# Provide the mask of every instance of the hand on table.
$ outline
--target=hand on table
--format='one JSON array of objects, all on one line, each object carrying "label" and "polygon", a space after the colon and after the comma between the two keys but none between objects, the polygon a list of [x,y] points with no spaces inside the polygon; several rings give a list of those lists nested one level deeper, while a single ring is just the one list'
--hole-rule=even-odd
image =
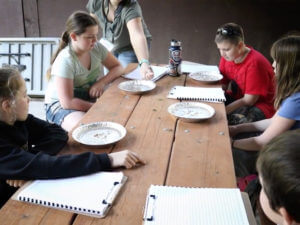
[{"label": "hand on table", "polygon": [[90,87],[89,94],[91,98],[98,98],[103,94],[105,87],[106,84],[105,84],[99,80],[99,81],[94,84]]},{"label": "hand on table", "polygon": [[146,63],[144,63],[141,65],[140,72],[141,70],[141,74],[143,78],[144,79],[151,80],[154,76],[154,74],[151,67]]},{"label": "hand on table", "polygon": [[146,162],[142,159],[140,157],[137,153],[127,150],[125,150],[123,151],[117,152],[108,154],[109,158],[111,162],[112,167],[117,167],[124,166],[128,169],[134,167],[138,164],[145,164]]},{"label": "hand on table", "polygon": [[5,182],[11,186],[16,187],[20,187],[26,183],[28,181],[24,180],[5,180],[7,181]]}]

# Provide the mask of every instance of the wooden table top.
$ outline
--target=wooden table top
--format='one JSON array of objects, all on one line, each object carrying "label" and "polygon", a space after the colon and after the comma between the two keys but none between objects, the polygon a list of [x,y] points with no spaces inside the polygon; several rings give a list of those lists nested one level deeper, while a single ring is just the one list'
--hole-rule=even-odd
[{"label": "wooden table top", "polygon": [[141,225],[147,191],[151,184],[197,187],[212,187],[235,188],[235,177],[224,103],[207,103],[215,108],[216,112],[214,118],[198,123],[186,123],[172,117],[167,111],[168,106],[179,101],[166,98],[168,92],[174,85],[197,86],[206,86],[183,75],[179,77],[167,76],[156,82],[157,86],[154,90],[144,95],[127,95],[121,92],[117,86],[124,78],[116,79],[83,118],[81,123],[87,123],[99,121],[112,121],[122,124],[127,130],[127,136],[115,145],[102,149],[89,148],[81,146],[72,139],[71,134],[68,146],[64,149],[63,154],[74,154],[90,150],[98,153],[105,152],[115,152],[125,149],[129,149],[136,152],[146,160],[147,164],[136,168],[127,170],[121,169],[128,178],[128,180],[107,216],[103,219],[95,218],[21,202],[10,199],[0,211],[0,221],[2,225],[11,224],[50,225],[96,225],[100,224],[121,225]]}]

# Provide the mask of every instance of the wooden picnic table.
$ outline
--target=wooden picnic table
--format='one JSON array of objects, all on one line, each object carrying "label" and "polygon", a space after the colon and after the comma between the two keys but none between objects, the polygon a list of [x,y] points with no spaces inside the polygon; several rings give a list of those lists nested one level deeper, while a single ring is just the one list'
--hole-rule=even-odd
[{"label": "wooden picnic table", "polygon": [[[191,79],[185,75],[178,77],[166,76],[156,82],[157,87],[149,93],[142,95],[126,95],[118,89],[118,84],[126,79],[122,78],[115,80],[88,112],[80,122],[84,124],[99,121],[112,121],[123,125],[127,131],[126,137],[116,144],[102,149],[83,146],[75,142],[71,136],[67,146],[62,153],[67,154],[74,154],[86,151],[103,152],[114,152],[127,149],[137,152],[148,164],[128,170],[121,169],[128,178],[128,180],[107,216],[103,219],[95,218],[21,202],[10,199],[0,211],[0,225],[13,224],[48,225],[98,225],[102,224],[119,225],[142,225],[143,209],[145,203],[147,191],[151,184],[199,187],[234,188],[236,187],[234,170],[224,103],[209,103],[216,111],[215,117],[199,123],[189,123],[174,119],[168,112],[167,108],[178,100],[166,98],[168,92],[174,85],[193,86],[208,86]],[[219,86],[218,83],[210,86]]]}]

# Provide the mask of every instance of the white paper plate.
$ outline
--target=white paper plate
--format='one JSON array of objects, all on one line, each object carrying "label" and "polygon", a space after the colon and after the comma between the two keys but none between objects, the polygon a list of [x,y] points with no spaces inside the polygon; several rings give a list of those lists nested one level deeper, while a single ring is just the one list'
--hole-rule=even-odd
[{"label": "white paper plate", "polygon": [[174,116],[184,121],[189,122],[199,122],[199,121],[208,119],[214,116],[215,112],[214,108],[206,104],[197,102],[181,102],[170,105],[168,108],[168,112]]},{"label": "white paper plate", "polygon": [[102,146],[112,144],[120,140],[125,137],[126,133],[126,129],[121,125],[117,123],[111,122],[94,122],[96,123],[85,124],[78,127],[72,132],[72,136],[74,140],[82,144],[92,146]]},{"label": "white paper plate", "polygon": [[222,80],[223,76],[217,72],[211,71],[197,71],[199,72],[194,72],[189,74],[189,77],[193,79],[198,81],[210,83],[215,82]]},{"label": "white paper plate", "polygon": [[125,92],[129,94],[140,94],[148,92],[152,90],[156,87],[156,85],[153,81],[149,80],[132,80],[130,81],[125,81],[121,83],[118,85],[119,89],[120,89]]}]

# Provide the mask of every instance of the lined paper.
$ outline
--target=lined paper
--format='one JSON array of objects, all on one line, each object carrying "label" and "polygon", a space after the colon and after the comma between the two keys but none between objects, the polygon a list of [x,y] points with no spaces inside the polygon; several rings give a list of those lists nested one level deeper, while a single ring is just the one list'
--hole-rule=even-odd
[{"label": "lined paper", "polygon": [[145,210],[150,210],[149,212],[153,211],[152,220],[145,220],[143,225],[221,225],[249,225],[249,224],[239,189],[205,188],[190,188],[163,186],[151,185],[147,196],[154,195],[155,197],[155,201],[153,205],[153,209],[146,208]]}]

